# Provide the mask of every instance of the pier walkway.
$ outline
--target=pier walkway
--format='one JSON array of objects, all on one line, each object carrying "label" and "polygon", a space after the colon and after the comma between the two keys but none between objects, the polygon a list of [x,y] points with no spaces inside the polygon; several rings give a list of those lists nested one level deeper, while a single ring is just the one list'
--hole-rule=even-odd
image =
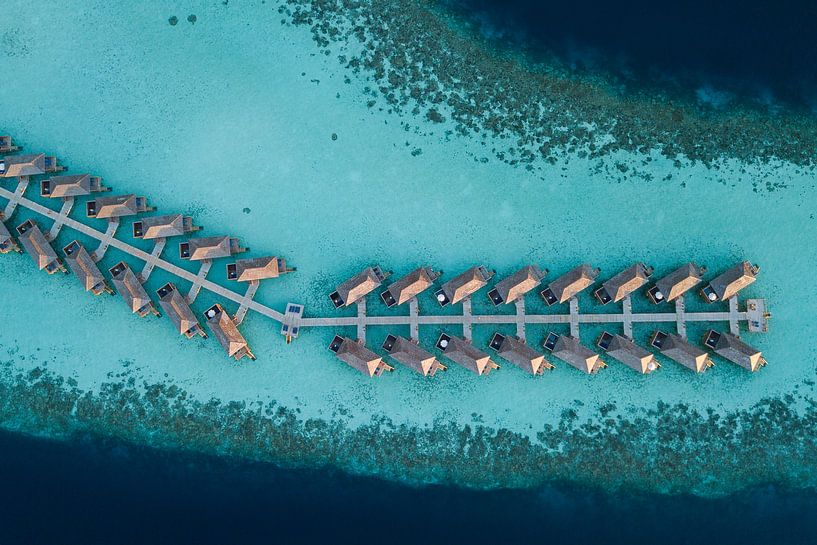
[{"label": "pier walkway", "polygon": [[191,283],[191,287],[186,296],[187,303],[194,303],[202,288],[239,306],[233,320],[239,325],[251,310],[282,323],[282,334],[287,335],[287,342],[296,337],[299,329],[305,327],[356,327],[357,339],[365,343],[368,326],[408,326],[410,339],[419,340],[419,326],[455,326],[461,328],[463,337],[470,342],[474,325],[513,325],[516,329],[516,336],[524,341],[526,337],[526,326],[540,324],[564,325],[569,327],[570,335],[578,339],[581,324],[620,324],[625,336],[632,339],[634,323],[673,324],[679,336],[686,337],[688,322],[724,322],[729,324],[729,331],[736,336],[740,330],[740,322],[747,322],[749,332],[767,331],[765,302],[761,299],[747,299],[746,311],[739,311],[737,296],[728,299],[728,311],[698,312],[686,312],[684,298],[676,298],[674,309],[665,304],[666,311],[633,313],[630,295],[623,297],[621,311],[602,313],[581,313],[576,297],[570,299],[568,312],[531,314],[526,311],[524,297],[520,297],[514,302],[515,312],[511,314],[474,314],[470,296],[462,300],[462,313],[445,315],[421,314],[417,298],[408,300],[408,315],[392,316],[369,316],[365,297],[357,300],[357,315],[340,317],[302,317],[303,306],[289,304],[288,308],[298,310],[286,315],[254,300],[261,281],[252,280],[243,295],[206,279],[213,263],[211,259],[202,260],[198,272],[190,272],[163,259],[162,254],[167,242],[166,238],[157,238],[150,254],[115,237],[120,224],[117,218],[111,218],[104,232],[69,217],[74,205],[74,198],[66,198],[58,212],[25,197],[29,177],[20,177],[15,192],[0,187],[0,197],[8,200],[5,210],[5,220],[9,221],[16,208],[23,207],[54,222],[46,236],[53,241],[65,226],[98,241],[99,245],[91,255],[94,261],[100,261],[110,246],[145,263],[138,279],[144,284],[156,267]]}]

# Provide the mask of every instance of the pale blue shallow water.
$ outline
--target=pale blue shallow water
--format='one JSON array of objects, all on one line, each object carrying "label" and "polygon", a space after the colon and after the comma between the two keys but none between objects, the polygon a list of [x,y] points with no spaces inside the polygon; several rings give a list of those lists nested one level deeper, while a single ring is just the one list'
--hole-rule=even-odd
[{"label": "pale blue shallow water", "polygon": [[[263,284],[256,299],[280,309],[289,301],[306,303],[308,315],[332,314],[327,295],[338,282],[374,262],[399,274],[425,263],[452,274],[481,262],[505,276],[523,264],[537,263],[557,275],[585,260],[601,268],[606,278],[638,259],[654,265],[658,276],[690,258],[717,272],[744,258],[762,265],[761,278],[745,295],[766,297],[774,316],[769,335],[745,335],[748,342],[764,350],[770,366],[754,376],[725,363],[702,376],[693,376],[672,362],[645,378],[616,363],[596,377],[586,377],[562,364],[556,372],[533,379],[509,365],[489,377],[477,377],[455,365],[431,381],[403,369],[377,380],[367,380],[337,362],[325,348],[334,333],[354,331],[306,330],[294,344],[285,345],[275,322],[251,314],[242,327],[259,361],[230,362],[214,340],[180,339],[166,319],[132,317],[119,298],[93,298],[70,276],[49,277],[35,271],[28,255],[7,255],[0,259],[2,306],[13,318],[0,327],[0,347],[21,371],[41,364],[90,391],[120,376],[176,383],[197,399],[275,401],[308,417],[330,418],[342,407],[351,426],[382,414],[400,423],[426,425],[438,417],[461,424],[479,422],[532,435],[570,406],[587,418],[612,401],[631,416],[662,401],[722,412],[747,408],[763,398],[798,391],[809,398],[815,371],[814,324],[809,315],[817,300],[809,281],[815,257],[812,177],[787,164],[750,166],[733,163],[716,172],[695,165],[679,168],[656,153],[648,164],[640,155],[623,155],[617,159],[653,176],[653,181],[613,181],[579,158],[532,174],[496,160],[477,162],[472,157],[484,153],[476,142],[442,133],[448,126],[413,120],[432,134],[406,132],[396,115],[367,108],[363,81],[343,82],[347,74],[330,58],[317,53],[307,30],[282,27],[275,9],[264,4],[226,10],[220,3],[198,2],[170,8],[159,1],[112,7],[108,3],[42,2],[35,7],[13,0],[5,8],[20,15],[0,21],[0,57],[6,76],[0,89],[0,132],[11,134],[29,150],[48,150],[73,170],[100,175],[115,192],[145,194],[160,212],[190,212],[208,235],[237,235],[254,255],[284,255],[299,272]],[[778,192],[753,192],[750,181],[764,174],[789,186]],[[199,312],[216,299],[204,291],[194,307]],[[169,278],[158,271],[147,285],[152,292]],[[210,278],[225,283],[223,265],[216,263]],[[55,245],[61,247],[76,236],[66,228]],[[371,329],[371,344],[378,344],[387,331]],[[474,338],[484,341],[494,330],[478,327]],[[538,342],[546,331],[533,327],[527,337]],[[122,257],[112,250],[102,263],[110,266]],[[427,344],[439,331],[429,327],[421,336]],[[478,295],[474,311],[485,311],[489,304]],[[29,214],[21,210],[10,223],[15,225]],[[167,24],[171,14],[180,17],[177,26]],[[177,245],[171,242],[165,255],[175,255]],[[132,243],[126,221],[122,238]],[[198,16],[194,25],[185,20],[189,12]],[[420,308],[435,308],[427,296]],[[597,330],[582,331],[588,342]],[[636,328],[642,341],[649,330]]]}]

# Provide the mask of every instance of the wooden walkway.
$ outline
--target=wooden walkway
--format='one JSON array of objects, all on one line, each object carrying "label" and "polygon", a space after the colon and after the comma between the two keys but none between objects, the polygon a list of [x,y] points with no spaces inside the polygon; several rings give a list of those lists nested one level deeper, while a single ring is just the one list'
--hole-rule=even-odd
[{"label": "wooden walkway", "polygon": [[[625,336],[632,337],[634,323],[674,324],[679,335],[686,336],[687,322],[727,322],[732,333],[738,333],[740,321],[748,321],[751,331],[765,331],[765,325],[760,323],[766,310],[762,300],[752,300],[749,311],[739,312],[737,298],[729,299],[729,311],[703,312],[686,312],[683,297],[676,301],[674,311],[663,305],[665,312],[633,313],[631,300],[626,297],[621,312],[581,314],[577,299],[570,300],[569,313],[541,314],[526,313],[524,299],[515,302],[516,312],[512,314],[473,314],[470,299],[463,300],[461,315],[421,315],[416,299],[409,301],[409,316],[368,316],[365,299],[358,302],[356,316],[338,317],[305,317],[298,321],[298,327],[356,327],[358,338],[365,341],[368,326],[409,326],[411,339],[419,339],[419,326],[461,326],[464,338],[471,340],[473,325],[516,325],[516,335],[524,340],[528,324],[561,324],[569,326],[571,335],[578,337],[580,324],[621,324]],[[244,294],[232,291],[206,279],[213,261],[206,260],[201,263],[198,273],[193,273],[162,259],[161,255],[166,243],[165,239],[157,239],[151,254],[115,238],[119,222],[112,219],[104,233],[69,217],[73,201],[65,201],[60,211],[55,211],[26,198],[24,194],[29,181],[23,177],[14,193],[0,186],[0,196],[9,201],[5,209],[6,222],[18,205],[56,222],[48,233],[55,238],[63,225],[101,242],[92,255],[98,262],[110,246],[144,262],[140,278],[144,282],[157,267],[192,283],[187,299],[192,304],[202,288],[238,305],[238,310],[235,316],[237,322],[242,322],[249,311],[253,311],[279,322],[283,322],[284,314],[253,300],[260,283],[252,281]]]}]

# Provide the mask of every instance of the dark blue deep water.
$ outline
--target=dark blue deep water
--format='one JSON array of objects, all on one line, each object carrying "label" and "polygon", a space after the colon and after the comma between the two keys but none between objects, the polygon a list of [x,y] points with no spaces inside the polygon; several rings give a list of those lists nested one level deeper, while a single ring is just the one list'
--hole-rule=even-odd
[{"label": "dark blue deep water", "polygon": [[561,484],[545,490],[477,492],[445,487],[410,488],[374,479],[351,477],[331,471],[288,471],[262,465],[136,447],[94,437],[82,437],[70,442],[56,442],[0,432],[0,544],[135,543],[363,543],[375,541],[392,544],[443,543],[495,543],[690,544],[694,543],[739,544],[805,544],[817,542],[817,494],[811,491],[779,491],[769,486],[714,501],[685,496],[611,495]]},{"label": "dark blue deep water", "polygon": [[508,45],[554,56],[577,70],[610,72],[630,83],[651,86],[681,87],[694,90],[707,86],[718,91],[726,91],[745,99],[811,110],[817,109],[817,3],[812,0],[692,0],[661,2],[653,0],[585,0],[580,2],[559,0],[444,0],[452,9],[469,16],[491,34],[498,36]]}]

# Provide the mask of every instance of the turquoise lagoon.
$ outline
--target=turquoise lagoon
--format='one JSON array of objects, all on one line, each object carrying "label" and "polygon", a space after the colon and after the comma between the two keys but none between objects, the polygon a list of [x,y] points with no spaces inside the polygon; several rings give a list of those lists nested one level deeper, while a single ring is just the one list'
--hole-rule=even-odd
[{"label": "turquoise lagoon", "polygon": [[[159,212],[190,212],[207,235],[237,235],[253,255],[284,255],[298,272],[263,284],[255,299],[281,310],[288,301],[304,303],[309,316],[336,314],[326,296],[336,284],[363,267],[375,263],[398,274],[429,264],[449,275],[482,262],[503,276],[528,263],[537,263],[557,275],[584,261],[600,266],[606,278],[637,259],[655,265],[658,275],[691,258],[715,273],[744,258],[760,263],[763,274],[745,295],[765,297],[774,315],[769,334],[744,337],[765,352],[769,366],[753,376],[726,362],[698,377],[668,361],[658,373],[642,378],[616,362],[596,377],[584,376],[564,364],[543,377],[530,377],[509,365],[484,378],[456,366],[430,380],[402,368],[379,379],[366,379],[337,362],[325,348],[335,333],[353,334],[352,330],[310,329],[286,346],[275,322],[251,313],[241,327],[259,361],[229,361],[214,339],[189,341],[176,335],[168,320],[131,316],[120,299],[87,295],[71,275],[50,277],[36,271],[27,255],[5,255],[0,260],[3,324],[0,328],[0,356],[6,388],[45,373],[90,399],[118,384],[145,393],[155,384],[173,385],[184,392],[176,436],[164,436],[156,429],[119,428],[109,420],[79,417],[76,409],[0,403],[4,428],[59,436],[82,428],[176,448],[203,448],[299,464],[296,450],[285,455],[273,449],[242,449],[229,443],[200,445],[185,428],[187,402],[235,402],[264,419],[262,408],[273,401],[297,421],[333,422],[347,435],[364,425],[396,435],[406,430],[482,430],[501,448],[503,429],[528,446],[539,444],[541,430],[569,422],[562,444],[541,447],[555,455],[579,437],[591,437],[609,419],[633,423],[649,439],[653,411],[663,403],[662,419],[694,412],[723,416],[749,414],[765,399],[785,404],[799,446],[779,445],[791,465],[752,473],[751,448],[765,449],[762,435],[729,463],[675,482],[669,488],[707,493],[734,490],[755,479],[814,484],[815,467],[797,467],[811,449],[810,431],[797,430],[812,411],[815,370],[813,265],[816,261],[813,173],[787,163],[745,164],[728,158],[718,170],[686,162],[679,166],[659,153],[619,153],[609,159],[650,175],[620,179],[597,169],[593,161],[576,156],[530,171],[494,159],[484,145],[420,115],[407,120],[382,105],[367,107],[366,78],[351,75],[332,57],[320,53],[307,29],[282,25],[276,6],[258,2],[235,9],[220,2],[142,3],[39,2],[36,6],[11,0],[5,10],[20,16],[0,20],[0,61],[5,75],[0,91],[0,133],[10,134],[27,149],[52,152],[73,171],[97,174],[118,193],[146,195]],[[551,475],[520,472],[521,480],[498,474],[499,459],[514,452],[470,453],[464,448],[461,461],[486,460],[480,480],[444,468],[434,474],[396,460],[387,470],[359,456],[329,455],[320,462],[406,481],[450,480],[466,486],[535,485]],[[710,448],[705,431],[677,429],[668,448],[678,450],[678,466],[692,465]],[[660,490],[643,469],[663,448],[653,443],[632,458],[632,472],[598,480]],[[585,482],[599,477],[584,457],[568,470]],[[761,179],[785,183],[781,191],[753,191],[752,182]],[[203,291],[194,309],[201,312],[216,298]],[[226,285],[223,264],[216,262],[210,278]],[[152,292],[169,278],[159,270],[147,285]],[[55,246],[62,247],[77,235],[64,228]],[[369,341],[376,346],[388,331],[373,327]],[[546,330],[531,327],[527,337],[538,344]],[[494,330],[478,326],[474,338],[483,342]],[[474,300],[475,312],[489,309],[482,293]],[[421,336],[427,344],[440,330],[426,327]],[[122,257],[112,250],[102,263],[109,267]],[[434,452],[435,444],[414,442],[412,448]],[[581,333],[588,344],[599,331],[591,328]],[[421,300],[421,311],[437,307],[429,297]],[[21,209],[10,222],[12,226],[29,215]],[[119,236],[132,243],[126,221]],[[175,256],[177,245],[171,242],[165,256]],[[594,306],[588,295],[580,301],[586,309]],[[642,342],[650,330],[635,329]],[[391,312],[372,304],[372,313]],[[441,444],[455,438],[434,435]]]}]

